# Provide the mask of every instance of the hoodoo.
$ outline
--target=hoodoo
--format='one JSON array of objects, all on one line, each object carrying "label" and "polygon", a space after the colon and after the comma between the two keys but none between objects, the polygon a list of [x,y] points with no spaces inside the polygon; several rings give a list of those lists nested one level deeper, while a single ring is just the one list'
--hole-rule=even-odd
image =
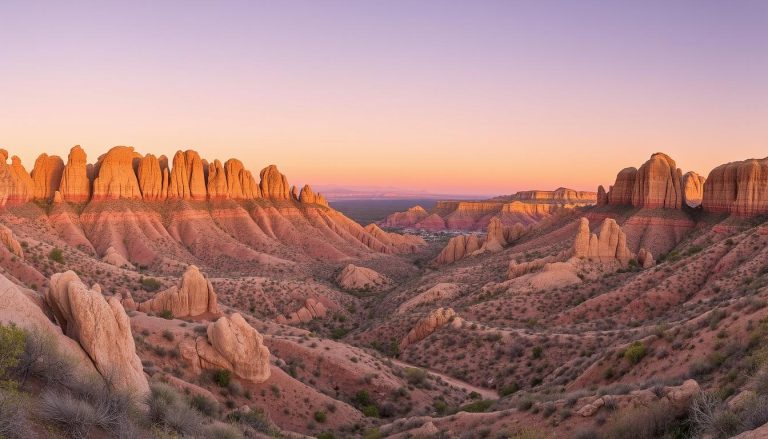
[{"label": "hoodoo", "polygon": [[67,163],[63,170],[59,190],[64,201],[73,202],[86,202],[90,197],[90,181],[87,174],[86,152],[78,145],[70,150]]},{"label": "hoodoo", "polygon": [[638,169],[632,168],[625,168],[618,173],[614,184],[610,189],[607,195],[608,203],[612,205],[629,205],[636,207],[653,209],[660,208],[680,209],[684,198],[681,171],[676,165],[675,161],[665,154],[661,153],[656,153]]}]

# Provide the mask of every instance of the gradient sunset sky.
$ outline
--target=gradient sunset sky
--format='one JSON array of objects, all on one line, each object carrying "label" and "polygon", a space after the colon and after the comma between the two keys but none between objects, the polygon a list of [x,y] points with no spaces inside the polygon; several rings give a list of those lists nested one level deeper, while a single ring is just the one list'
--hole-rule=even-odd
[{"label": "gradient sunset sky", "polygon": [[65,156],[72,145],[83,145],[91,161],[114,145],[133,145],[139,152],[171,155],[178,149],[197,149],[205,159],[239,157],[254,172],[273,162],[295,183],[390,186],[445,193],[502,194],[522,189],[568,187],[587,190],[611,183],[620,168],[639,165],[657,150],[669,153],[681,168],[707,174],[712,167],[729,161],[768,156],[768,1],[541,1],[211,1],[32,1],[0,1],[0,146],[21,157],[28,170],[41,151]]}]

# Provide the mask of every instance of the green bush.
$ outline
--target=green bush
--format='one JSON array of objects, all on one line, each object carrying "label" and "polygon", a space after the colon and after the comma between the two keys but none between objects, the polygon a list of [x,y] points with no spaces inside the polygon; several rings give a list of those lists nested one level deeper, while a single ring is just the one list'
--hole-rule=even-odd
[{"label": "green bush", "polygon": [[367,405],[362,408],[362,412],[366,417],[370,417],[377,418],[380,416],[378,407],[375,405]]},{"label": "green bush", "polygon": [[480,413],[485,412],[489,409],[493,402],[489,400],[479,400],[481,401],[476,401],[465,405],[460,407],[457,411],[462,411],[472,413]]},{"label": "green bush", "polygon": [[163,310],[157,315],[160,317],[167,320],[170,320],[174,318],[172,311],[168,310]]},{"label": "green bush", "polygon": [[226,387],[230,384],[231,376],[231,371],[224,369],[220,369],[215,371],[213,375],[213,379],[215,383],[221,387]]},{"label": "green bush", "polygon": [[314,414],[314,420],[320,423],[325,423],[327,419],[327,414],[323,411],[316,411]]},{"label": "green bush", "polygon": [[643,359],[646,354],[646,348],[641,341],[635,341],[626,349],[624,353],[624,357],[630,364],[634,365],[638,363]]},{"label": "green bush", "polygon": [[143,288],[149,292],[153,292],[158,290],[161,286],[161,283],[157,280],[153,278],[149,277],[141,277],[140,282]]},{"label": "green bush", "polygon": [[49,259],[60,264],[64,264],[64,258],[62,250],[58,248],[54,248],[48,255]]},{"label": "green bush", "polygon": [[25,348],[25,332],[12,324],[8,326],[0,325],[0,387],[12,387],[10,381],[5,381],[6,374],[10,368],[16,367],[19,363]]}]

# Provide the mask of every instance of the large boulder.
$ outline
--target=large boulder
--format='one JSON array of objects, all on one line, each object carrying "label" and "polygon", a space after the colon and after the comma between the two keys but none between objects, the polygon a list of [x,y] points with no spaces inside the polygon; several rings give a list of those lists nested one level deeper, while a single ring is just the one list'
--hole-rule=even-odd
[{"label": "large boulder", "polygon": [[6,246],[9,251],[20,258],[24,258],[22,247],[15,237],[11,229],[10,229],[4,225],[0,224],[0,243]]},{"label": "large boulder", "polygon": [[195,265],[190,264],[177,285],[156,294],[153,298],[141,303],[138,307],[139,311],[158,313],[164,311],[170,311],[174,317],[181,317],[196,316],[208,313],[219,315],[220,311],[217,302],[217,296],[210,281],[206,279]]},{"label": "large boulder", "polygon": [[50,282],[50,289],[46,292],[45,300],[64,334],[78,342],[102,376],[118,389],[140,395],[146,394],[149,389],[146,377],[143,372],[141,361],[137,355],[128,317],[118,297],[114,296],[107,299],[99,292],[86,286],[72,270],[52,275]]},{"label": "large boulder", "polygon": [[234,313],[230,317],[224,316],[208,326],[206,341],[201,337],[197,340],[196,349],[201,367],[205,369],[226,369],[231,371],[239,378],[257,383],[265,381],[270,377],[269,359],[270,355],[268,348],[263,344],[263,337],[243,319],[240,314]]},{"label": "large boulder", "polygon": [[383,286],[388,283],[388,279],[383,276],[374,270],[364,267],[360,267],[352,264],[348,264],[339,273],[336,277],[336,282],[341,288],[349,290],[358,290],[371,289]]}]

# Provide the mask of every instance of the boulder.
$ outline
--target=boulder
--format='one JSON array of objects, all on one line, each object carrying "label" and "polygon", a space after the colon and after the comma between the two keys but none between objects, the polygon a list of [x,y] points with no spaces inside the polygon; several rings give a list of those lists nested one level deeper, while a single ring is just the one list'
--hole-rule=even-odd
[{"label": "boulder", "polygon": [[139,311],[158,313],[164,311],[170,311],[175,318],[196,316],[208,313],[217,315],[221,314],[217,302],[217,296],[210,281],[206,279],[195,265],[189,265],[177,285],[156,294],[153,298],[141,303],[138,307]]},{"label": "boulder", "polygon": [[243,319],[240,314],[236,313],[229,317],[225,316],[220,317],[216,322],[208,325],[207,334],[207,342],[202,343],[199,337],[197,344],[197,351],[203,368],[223,368],[232,371],[238,378],[258,383],[266,381],[270,375],[269,359],[270,355],[268,348],[263,344],[263,337]]},{"label": "boulder", "polygon": [[434,310],[417,322],[404,338],[400,341],[400,351],[410,345],[418,342],[429,336],[438,329],[452,321],[457,316],[453,309],[440,307]]},{"label": "boulder", "polygon": [[134,151],[133,147],[121,146],[116,146],[111,149],[104,155],[99,158],[98,163],[98,174],[93,183],[93,200],[125,199],[141,199],[141,193],[136,175],[132,163],[142,157]]},{"label": "boulder", "polygon": [[638,251],[637,258],[638,264],[643,268],[649,268],[655,265],[655,261],[651,252],[644,248],[642,248]]},{"label": "boulder", "polygon": [[685,380],[681,386],[665,387],[665,393],[667,398],[673,406],[679,409],[686,409],[691,401],[701,390],[699,384],[694,379]]},{"label": "boulder", "polygon": [[275,319],[279,324],[297,324],[303,322],[308,322],[314,319],[326,317],[327,311],[326,307],[320,302],[313,298],[307,298],[305,301],[304,306],[292,313],[287,317],[282,314],[278,315]]},{"label": "boulder", "polygon": [[146,394],[149,389],[140,360],[136,353],[134,341],[129,320],[118,297],[112,296],[108,300],[100,293],[88,288],[72,270],[52,275],[50,282],[50,287],[45,296],[46,302],[51,309],[64,334],[77,341],[90,358],[98,371],[119,390],[130,392],[140,395]]},{"label": "boulder", "polygon": [[605,401],[604,397],[599,397],[592,402],[585,405],[579,409],[576,413],[583,417],[590,417],[595,415],[599,409],[605,405]]},{"label": "boulder", "polygon": [[90,198],[91,184],[87,172],[86,152],[77,144],[70,150],[67,163],[63,170],[59,190],[62,200],[70,202],[85,202]]},{"label": "boulder", "polygon": [[9,251],[20,258],[24,258],[22,247],[19,243],[14,236],[13,232],[9,228],[4,225],[0,224],[0,243],[6,246]]},{"label": "boulder", "polygon": [[49,201],[54,197],[54,192],[58,190],[62,179],[64,164],[61,158],[57,156],[49,156],[43,152],[37,159],[31,173],[31,177],[34,188],[33,199]]},{"label": "boulder", "polygon": [[123,268],[134,269],[135,267],[129,262],[127,258],[118,252],[114,247],[110,246],[106,251],[103,257],[102,256],[102,261],[115,266]]}]

